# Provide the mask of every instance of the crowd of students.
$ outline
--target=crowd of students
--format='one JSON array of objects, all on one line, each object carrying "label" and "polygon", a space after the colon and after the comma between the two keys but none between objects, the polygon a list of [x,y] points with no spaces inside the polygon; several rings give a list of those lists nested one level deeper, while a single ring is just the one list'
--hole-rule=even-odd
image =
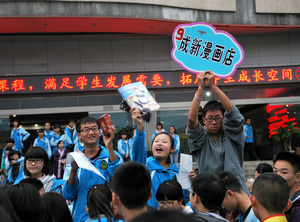
[{"label": "crowd of students", "polygon": [[[127,141],[125,133],[116,152],[112,144],[115,134],[114,126],[108,126],[109,134],[103,136],[104,147],[98,144],[101,133],[99,122],[91,117],[85,117],[74,123],[70,123],[65,135],[60,135],[60,126],[54,126],[54,132],[50,138],[49,130],[39,132],[36,144],[27,151],[24,156],[14,144],[16,139],[7,141],[7,147],[3,150],[4,163],[9,171],[9,183],[0,189],[0,218],[7,222],[14,221],[96,221],[107,222],[128,221],[132,222],[147,221],[238,221],[243,222],[270,221],[291,222],[300,221],[300,157],[290,152],[283,152],[276,155],[271,172],[269,167],[262,166],[263,170],[258,166],[255,180],[246,182],[242,169],[243,157],[243,148],[245,141],[243,129],[244,118],[230,100],[215,84],[215,74],[209,71],[198,74],[199,85],[192,102],[188,118],[187,133],[190,151],[198,163],[198,172],[191,171],[189,177],[192,183],[191,189],[183,189],[177,181],[178,171],[176,156],[170,162],[170,155],[176,153],[178,140],[174,126],[170,127],[171,134],[163,132],[162,124],[158,124],[151,145],[152,156],[147,157],[146,136],[142,114],[138,109],[132,108],[131,115],[136,124],[136,130],[132,139]],[[74,149],[82,151],[91,164],[98,169],[98,173],[79,167],[74,161],[62,172],[67,152]],[[206,81],[220,102],[214,101],[208,102],[204,108],[204,118],[205,128],[197,121],[197,114]],[[52,166],[51,162],[63,164],[56,168]],[[48,146],[42,145],[50,141],[51,153]],[[21,143],[26,137],[26,133],[20,139]]]}]

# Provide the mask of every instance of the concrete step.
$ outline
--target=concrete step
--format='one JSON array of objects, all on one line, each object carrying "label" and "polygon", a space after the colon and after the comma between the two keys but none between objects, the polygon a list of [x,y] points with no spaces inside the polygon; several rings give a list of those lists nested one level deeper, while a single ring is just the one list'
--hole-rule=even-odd
[{"label": "concrete step", "polygon": [[254,178],[256,166],[260,163],[269,163],[272,167],[273,165],[273,164],[272,160],[264,160],[260,161],[244,161],[243,166],[243,171],[245,175],[246,179],[246,180],[252,178]]}]

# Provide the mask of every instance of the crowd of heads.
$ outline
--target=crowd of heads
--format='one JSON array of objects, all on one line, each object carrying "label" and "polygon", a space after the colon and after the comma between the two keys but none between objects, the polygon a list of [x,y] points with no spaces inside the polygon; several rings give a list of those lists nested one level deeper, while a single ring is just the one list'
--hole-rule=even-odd
[{"label": "crowd of heads", "polygon": [[[152,186],[152,176],[145,165],[131,160],[118,166],[114,172],[111,183],[95,184],[87,193],[86,211],[91,219],[100,220],[104,217],[110,222],[117,221],[122,216],[131,221],[163,221],[168,220],[177,221],[181,220],[192,221],[197,221],[195,217],[178,213],[185,208],[184,191],[181,185],[176,179],[161,181],[155,195],[159,207],[159,211],[149,209],[147,202],[153,197]],[[19,184],[6,186],[0,190],[0,215],[7,221],[72,221],[72,217],[65,199],[62,195],[54,192],[45,192],[43,184],[38,178],[53,173],[46,150],[37,146],[29,149],[24,156],[24,175],[28,177],[22,180]],[[300,163],[299,156],[286,152],[277,154],[273,161],[273,167],[265,163],[258,164],[256,168],[255,181],[252,188],[252,194],[250,198],[254,213],[259,220],[263,220],[263,212],[267,211],[271,214],[282,214],[291,208],[291,189],[299,184],[300,178]],[[223,171],[218,173],[204,172],[197,175],[192,181],[191,189],[189,189],[189,200],[191,208],[199,212],[222,212],[222,208],[234,214],[240,210],[238,196],[245,193],[237,177],[230,172]],[[160,132],[154,136],[151,145],[153,156],[162,165],[166,163],[174,144],[174,140],[170,134],[165,132]],[[216,111],[221,112],[220,118],[222,118],[225,111],[218,101],[210,101],[203,111],[205,117],[208,112]],[[81,132],[82,124],[95,123],[100,128],[99,122],[91,117],[86,117],[79,120],[76,124],[76,132]],[[18,160],[21,156],[20,152],[7,147],[8,160]],[[127,215],[137,210],[141,212],[151,212],[147,214],[135,215],[135,218]],[[52,128],[57,132],[61,131],[60,125],[56,124]],[[157,123],[157,130],[162,129],[162,123]],[[211,121],[209,117],[204,120],[208,126]],[[170,131],[176,133],[175,127],[170,125]],[[127,133],[123,131],[122,138],[126,139]],[[58,145],[64,146],[64,142],[59,140]],[[45,133],[42,129],[37,133]],[[7,143],[15,143],[11,139]],[[50,127],[49,122],[44,125]]]}]

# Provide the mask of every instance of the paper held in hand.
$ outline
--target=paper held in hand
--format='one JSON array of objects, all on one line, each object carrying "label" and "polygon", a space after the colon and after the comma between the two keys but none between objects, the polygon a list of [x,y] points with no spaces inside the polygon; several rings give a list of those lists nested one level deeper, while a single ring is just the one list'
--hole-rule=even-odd
[{"label": "paper held in hand", "polygon": [[193,160],[191,155],[181,153],[180,156],[180,168],[178,176],[178,182],[181,184],[182,188],[182,189],[186,189],[191,188],[191,182],[189,176],[191,169],[192,171]]},{"label": "paper held in hand", "polygon": [[87,158],[82,152],[72,152],[67,155],[66,164],[70,164],[74,161],[76,162],[79,168],[82,168],[93,172],[102,177],[104,177],[97,168],[93,165],[91,163]]}]

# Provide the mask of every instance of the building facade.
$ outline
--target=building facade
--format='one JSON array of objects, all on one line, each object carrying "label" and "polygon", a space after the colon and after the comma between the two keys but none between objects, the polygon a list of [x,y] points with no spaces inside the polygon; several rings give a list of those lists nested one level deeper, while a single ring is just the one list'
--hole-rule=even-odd
[{"label": "building facade", "polygon": [[[47,120],[65,125],[71,119],[76,119],[86,115],[98,117],[105,113],[110,113],[115,125],[121,127],[133,125],[130,115],[120,109],[121,97],[116,90],[121,86],[136,81],[143,81],[162,108],[152,114],[152,120],[145,126],[149,144],[157,121],[162,122],[167,132],[170,125],[174,125],[182,139],[182,152],[188,152],[184,131],[186,127],[189,107],[197,86],[196,75],[188,72],[172,60],[171,56],[173,31],[178,25],[199,22],[209,23],[217,29],[226,31],[235,37],[244,50],[245,59],[232,78],[219,79],[217,83],[238,107],[243,115],[251,118],[258,152],[262,159],[269,159],[282,148],[282,144],[274,141],[274,130],[291,122],[297,127],[300,120],[300,92],[299,88],[300,74],[300,3],[296,0],[286,2],[279,0],[252,0],[242,1],[238,0],[190,1],[139,1],[79,1],[14,1],[0,2],[0,50],[0,116],[1,144],[6,142],[13,118],[20,118],[24,127],[33,133]],[[201,106],[215,97],[207,88]],[[293,135],[292,147],[300,146],[298,137]],[[201,120],[201,107],[198,118]]]}]

